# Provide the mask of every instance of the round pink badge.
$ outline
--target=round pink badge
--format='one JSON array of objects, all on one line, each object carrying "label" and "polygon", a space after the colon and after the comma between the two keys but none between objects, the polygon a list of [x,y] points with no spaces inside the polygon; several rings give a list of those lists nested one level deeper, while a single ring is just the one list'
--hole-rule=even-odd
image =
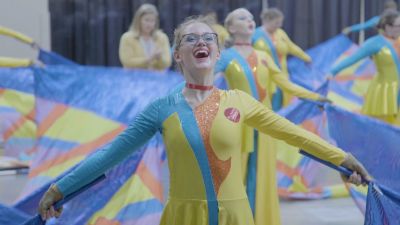
[{"label": "round pink badge", "polygon": [[240,113],[238,109],[234,108],[229,108],[224,111],[224,116],[225,114],[226,118],[233,122],[238,123],[240,120]]}]

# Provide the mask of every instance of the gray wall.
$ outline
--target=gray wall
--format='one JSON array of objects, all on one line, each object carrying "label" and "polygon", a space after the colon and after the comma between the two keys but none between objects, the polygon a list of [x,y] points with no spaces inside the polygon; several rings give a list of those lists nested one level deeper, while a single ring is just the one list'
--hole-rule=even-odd
[{"label": "gray wall", "polygon": [[[32,38],[43,48],[49,50],[51,45],[50,20],[48,6],[48,0],[0,0],[0,25],[14,30],[24,34]],[[24,58],[36,58],[37,52],[35,51],[29,46],[7,36],[0,35],[0,56]]]}]

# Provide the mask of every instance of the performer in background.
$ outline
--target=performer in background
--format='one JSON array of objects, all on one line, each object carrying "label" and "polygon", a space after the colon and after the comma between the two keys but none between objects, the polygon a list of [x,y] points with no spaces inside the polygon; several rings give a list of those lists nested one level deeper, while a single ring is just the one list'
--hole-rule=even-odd
[{"label": "performer in background", "polygon": [[[276,8],[269,8],[263,10],[261,14],[262,26],[258,27],[255,31],[252,38],[252,43],[255,48],[265,52],[273,59],[275,63],[281,70],[284,76],[287,78],[289,77],[287,65],[287,59],[288,55],[293,55],[308,63],[312,61],[311,57],[305,53],[302,49],[292,42],[284,30],[281,29],[283,23],[284,17],[283,13]],[[274,111],[278,111],[281,107],[286,106],[290,103],[292,97],[285,91],[282,94],[281,89],[275,88],[272,104]]]},{"label": "performer in background", "polygon": [[[290,82],[282,73],[271,58],[264,51],[256,50],[252,47],[251,39],[255,29],[255,23],[252,15],[246,8],[239,8],[228,14],[225,20],[225,25],[230,35],[230,41],[232,46],[222,51],[220,60],[217,62],[215,72],[218,76],[223,75],[227,81],[229,89],[237,89],[245,92],[262,103],[265,106],[271,109],[271,96],[276,85],[286,92],[299,97],[317,101],[327,101],[326,98],[318,94],[307,90]],[[251,127],[245,126],[242,136],[243,167],[244,177],[247,184],[247,192],[253,212],[255,213],[255,223],[259,225],[265,224],[274,225],[279,225],[280,221],[279,202],[277,190],[276,173],[276,153],[275,140],[266,135],[257,132]]]},{"label": "performer in background", "polygon": [[396,11],[388,11],[382,15],[378,24],[378,28],[382,31],[382,33],[370,38],[352,55],[340,62],[331,69],[331,74],[336,75],[341,71],[362,59],[368,57],[372,57],[377,70],[377,74],[372,81],[367,92],[362,109],[362,113],[382,120],[392,124],[395,123],[399,110],[399,89],[400,61],[399,57],[400,51],[400,43],[399,39],[400,33],[400,14]]},{"label": "performer in background", "polygon": [[220,53],[216,34],[209,25],[200,19],[193,18],[187,20],[176,29],[174,41],[175,45],[174,58],[182,72],[186,82],[184,87],[156,100],[148,105],[125,130],[107,147],[95,153],[75,169],[52,185],[44,195],[39,204],[39,212],[44,219],[60,214],[51,207],[54,203],[88,183],[122,161],[150,139],[157,131],[162,133],[167,152],[170,174],[170,188],[169,197],[162,214],[160,225],[254,225],[252,214],[241,177],[241,144],[242,126],[246,124],[274,137],[302,148],[310,153],[337,165],[342,165],[355,171],[348,180],[356,184],[361,184],[361,177],[368,178],[367,172],[355,158],[341,150],[329,144],[317,136],[289,122],[246,93],[238,90],[222,91],[213,86],[215,65]]},{"label": "performer in background", "polygon": [[[343,29],[342,33],[346,35],[355,32],[360,32],[360,31],[369,29],[374,28],[378,25],[380,18],[380,16],[375,16],[371,18],[363,23],[355,24],[351,26],[347,27]],[[398,9],[397,3],[395,1],[389,0],[384,3],[384,10],[382,14],[389,10],[393,11],[397,11]]]},{"label": "performer in background", "polygon": [[159,17],[158,12],[155,6],[150,4],[142,4],[135,13],[132,23],[128,31],[122,35],[120,40],[119,53],[121,64],[126,68],[139,68],[157,70],[164,70],[170,67],[171,63],[170,45],[167,35],[159,29]]}]

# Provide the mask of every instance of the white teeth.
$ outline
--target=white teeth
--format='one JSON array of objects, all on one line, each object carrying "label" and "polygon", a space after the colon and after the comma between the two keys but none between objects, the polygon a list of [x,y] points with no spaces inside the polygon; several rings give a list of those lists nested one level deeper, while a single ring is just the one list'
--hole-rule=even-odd
[{"label": "white teeth", "polygon": [[199,50],[195,52],[194,55],[196,57],[208,57],[209,53],[208,51],[204,50]]}]

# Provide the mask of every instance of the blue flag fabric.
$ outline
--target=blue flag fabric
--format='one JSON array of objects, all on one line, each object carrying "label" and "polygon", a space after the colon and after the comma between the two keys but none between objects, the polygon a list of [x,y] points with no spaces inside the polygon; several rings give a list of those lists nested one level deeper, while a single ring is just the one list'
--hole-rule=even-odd
[{"label": "blue flag fabric", "polygon": [[365,217],[365,221],[364,225],[396,225],[400,224],[400,194],[393,191],[383,186],[379,186],[379,188],[375,188],[373,183],[371,183],[368,188],[367,201],[367,205]]},{"label": "blue flag fabric", "polygon": [[0,224],[9,225],[19,225],[26,221],[28,218],[29,220],[29,215],[19,210],[0,204]]},{"label": "blue flag fabric", "polygon": [[46,65],[60,65],[75,66],[80,65],[76,63],[56,53],[47,51],[42,49],[39,49],[39,52],[38,59]]}]

